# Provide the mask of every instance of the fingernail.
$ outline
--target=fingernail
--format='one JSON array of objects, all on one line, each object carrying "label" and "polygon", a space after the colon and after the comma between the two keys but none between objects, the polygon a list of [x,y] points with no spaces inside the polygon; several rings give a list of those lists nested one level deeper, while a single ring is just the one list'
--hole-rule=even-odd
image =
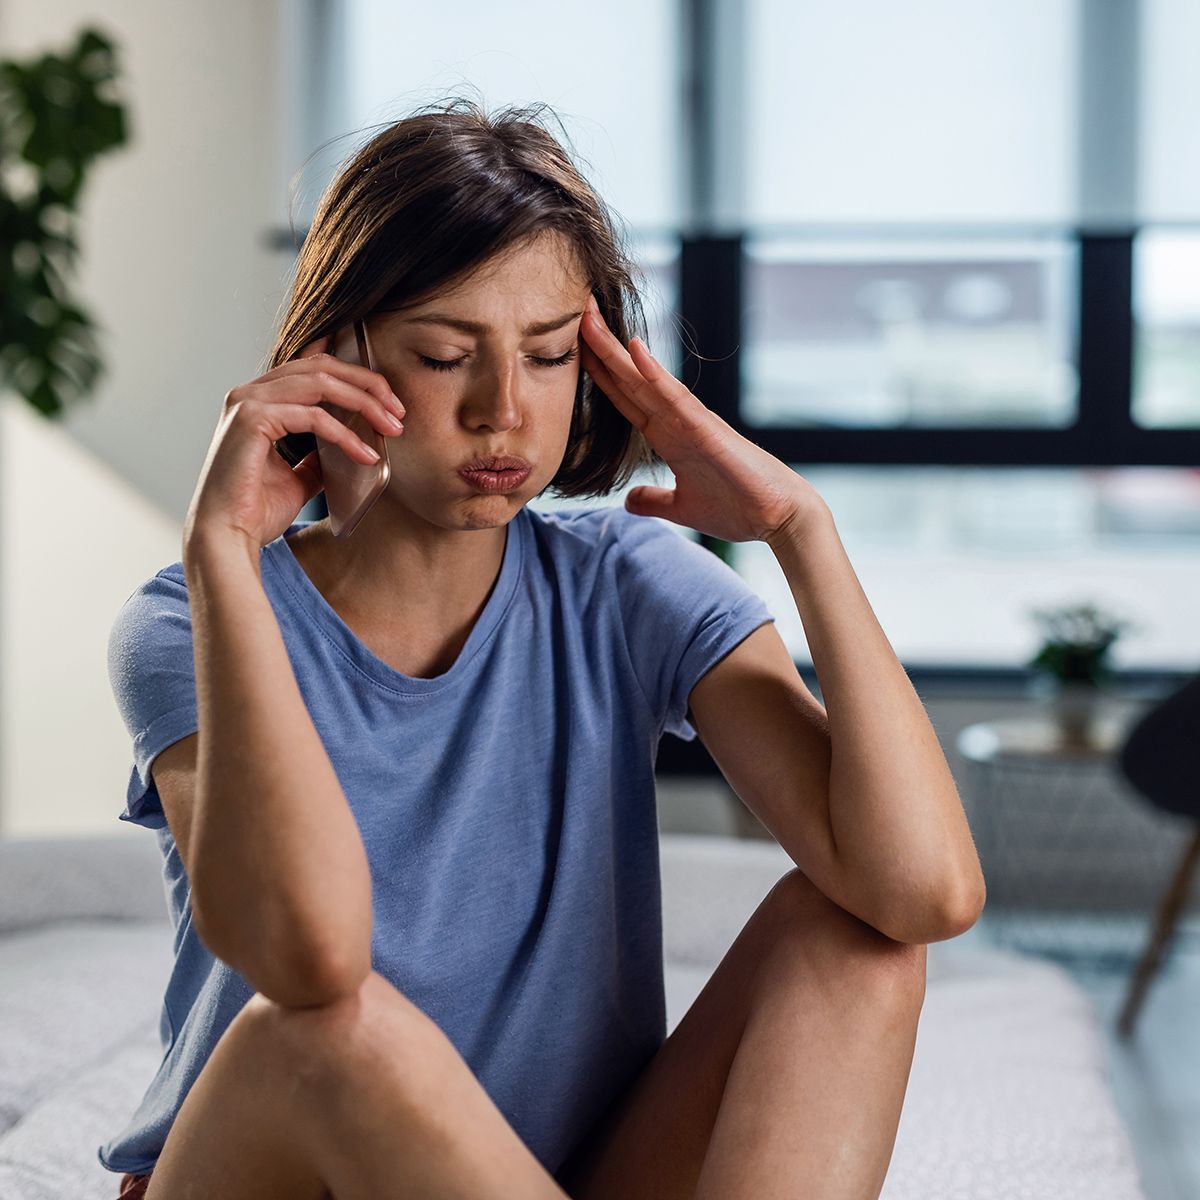
[{"label": "fingernail", "polygon": [[385,416],[394,428],[399,429],[403,429],[403,424],[395,414],[385,411]]}]

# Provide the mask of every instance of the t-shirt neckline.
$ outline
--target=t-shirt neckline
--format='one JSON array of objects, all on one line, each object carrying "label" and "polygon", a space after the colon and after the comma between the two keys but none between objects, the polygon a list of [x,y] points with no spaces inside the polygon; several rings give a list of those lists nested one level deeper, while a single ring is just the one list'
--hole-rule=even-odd
[{"label": "t-shirt neckline", "polygon": [[504,613],[515,594],[524,559],[527,515],[524,507],[510,520],[500,571],[489,598],[453,665],[446,671],[431,678],[409,676],[395,669],[374,654],[357,636],[332,607],[305,572],[286,540],[288,536],[317,522],[313,520],[295,522],[280,536],[263,547],[263,559],[275,569],[302,611],[315,621],[319,629],[351,666],[389,690],[411,694],[429,694],[455,684],[467,675],[475,658],[497,630]]}]

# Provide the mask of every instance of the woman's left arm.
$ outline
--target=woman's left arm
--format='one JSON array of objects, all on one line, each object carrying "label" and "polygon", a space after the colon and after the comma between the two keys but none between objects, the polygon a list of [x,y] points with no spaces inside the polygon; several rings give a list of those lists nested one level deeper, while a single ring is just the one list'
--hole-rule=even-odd
[{"label": "woman's left arm", "polygon": [[878,904],[886,909],[890,898],[910,897],[920,912],[919,898],[950,897],[948,909],[972,924],[985,904],[984,879],[957,788],[923,704],[878,621],[846,553],[828,506],[810,497],[765,538],[785,574],[803,626],[827,715],[830,740],[828,814],[837,857],[845,870],[880,889]]},{"label": "woman's left arm", "polygon": [[[954,781],[922,703],[875,616],[840,541],[831,512],[816,490],[792,469],[737,432],[657,362],[638,338],[625,347],[606,327],[593,296],[581,324],[581,362],[598,386],[673,469],[675,488],[636,486],[625,499],[628,512],[664,518],[725,541],[763,540],[770,545],[787,578],[808,642],[825,704],[828,732],[816,748],[828,751],[827,796],[817,798],[810,816],[814,836],[829,837],[838,875],[870,913],[910,913],[918,939],[928,924],[925,912],[955,913],[970,924],[984,904],[984,878]],[[718,675],[722,692],[740,687],[739,716],[748,720],[756,707],[775,731],[791,710],[811,713],[815,706],[781,643],[771,650],[753,633],[693,688],[707,711]],[[754,761],[759,748],[732,733],[719,748],[741,778],[767,781],[770,771]],[[770,734],[774,742],[806,746],[805,771],[815,773],[815,720]]]}]

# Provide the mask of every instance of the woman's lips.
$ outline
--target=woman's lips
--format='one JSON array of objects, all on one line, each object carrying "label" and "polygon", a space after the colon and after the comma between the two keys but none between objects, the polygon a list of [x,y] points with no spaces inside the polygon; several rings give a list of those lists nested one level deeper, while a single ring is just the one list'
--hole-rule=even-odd
[{"label": "woman's lips", "polygon": [[459,470],[458,475],[478,490],[485,492],[505,492],[510,491],[521,485],[531,473],[531,468],[495,470]]}]

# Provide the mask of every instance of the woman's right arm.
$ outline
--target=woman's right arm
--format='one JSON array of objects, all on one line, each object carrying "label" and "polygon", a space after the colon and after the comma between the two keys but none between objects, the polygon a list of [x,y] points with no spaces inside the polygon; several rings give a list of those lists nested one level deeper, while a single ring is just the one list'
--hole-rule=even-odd
[{"label": "woman's right arm", "polygon": [[371,971],[372,895],[368,860],[355,819],[299,689],[261,574],[261,547],[283,534],[322,484],[316,451],[292,469],[273,448],[288,433],[316,432],[365,464],[373,452],[344,424],[320,405],[322,400],[365,413],[382,434],[397,435],[387,413],[404,414],[383,375],[323,353],[328,337],[305,346],[300,356],[230,391],[185,522],[182,554],[191,613],[198,733],[190,802],[187,859],[196,929],[208,948],[268,997],[291,1007],[323,1003],[356,989]]},{"label": "woman's right arm", "polygon": [[299,690],[273,609],[262,586],[258,550],[236,540],[200,536],[189,544],[184,562],[192,617],[198,714],[197,757],[190,840],[193,915],[203,942],[265,995],[291,1007],[322,1003],[357,987],[371,970],[372,896],[368,862],[358,827]]}]

